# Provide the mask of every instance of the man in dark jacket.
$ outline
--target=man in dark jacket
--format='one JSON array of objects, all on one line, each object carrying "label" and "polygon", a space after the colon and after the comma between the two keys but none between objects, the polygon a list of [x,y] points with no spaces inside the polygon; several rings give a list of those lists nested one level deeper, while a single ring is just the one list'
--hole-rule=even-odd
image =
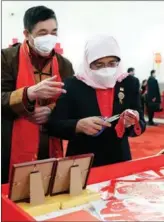
[{"label": "man in dark jacket", "polygon": [[129,69],[128,67],[127,73],[129,73],[129,75],[133,76],[135,78],[139,85],[140,85],[140,81],[139,80],[135,75],[135,68],[131,67]]},{"label": "man in dark jacket", "polygon": [[156,74],[155,70],[152,70],[150,74],[150,76],[147,83],[147,93],[146,100],[148,115],[149,122],[147,123],[150,125],[158,125],[156,124],[155,124],[153,120],[155,111],[159,111],[160,109],[161,98],[160,93],[158,82],[155,77],[155,72]]},{"label": "man in dark jacket", "polygon": [[131,67],[127,69],[127,73],[130,73],[128,74],[134,77],[132,78],[135,78],[137,82],[137,83],[140,87],[140,81],[139,80],[135,75],[135,68]]},{"label": "man in dark jacket", "polygon": [[73,71],[72,64],[64,57],[56,53],[54,49],[57,42],[57,37],[58,23],[54,11],[44,6],[37,6],[29,9],[25,12],[24,19],[24,30],[25,40],[22,44],[18,44],[11,48],[3,49],[1,53],[2,71],[1,82],[2,80],[2,95],[1,99],[2,107],[2,183],[8,182],[9,176],[9,172],[13,164],[45,158],[62,156],[62,152],[61,145],[59,140],[51,139],[48,136],[44,126],[52,109],[55,105],[59,94],[67,92],[62,87],[63,85],[62,80],[69,76],[73,76]]}]

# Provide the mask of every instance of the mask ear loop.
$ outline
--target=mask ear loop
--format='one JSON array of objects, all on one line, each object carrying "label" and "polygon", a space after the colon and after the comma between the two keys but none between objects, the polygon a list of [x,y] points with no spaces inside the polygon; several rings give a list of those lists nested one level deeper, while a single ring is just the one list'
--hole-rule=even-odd
[{"label": "mask ear loop", "polygon": [[34,39],[33,35],[30,35],[34,43],[32,44],[29,40],[28,42],[31,48],[33,48],[33,49],[38,51],[38,52],[42,53],[37,47],[36,49],[35,42],[35,37]]}]

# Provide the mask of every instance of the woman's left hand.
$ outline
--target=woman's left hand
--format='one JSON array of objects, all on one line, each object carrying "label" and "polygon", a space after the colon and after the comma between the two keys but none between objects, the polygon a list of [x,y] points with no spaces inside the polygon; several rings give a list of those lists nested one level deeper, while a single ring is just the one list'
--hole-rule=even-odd
[{"label": "woman's left hand", "polygon": [[137,119],[138,122],[139,120],[139,115],[138,111],[129,109],[125,110],[123,113],[124,123],[126,128],[131,127],[129,126],[135,125]]}]

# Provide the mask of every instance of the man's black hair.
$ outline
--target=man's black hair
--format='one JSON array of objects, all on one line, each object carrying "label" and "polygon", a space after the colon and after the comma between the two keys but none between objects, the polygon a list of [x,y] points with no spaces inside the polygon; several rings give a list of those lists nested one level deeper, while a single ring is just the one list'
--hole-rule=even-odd
[{"label": "man's black hair", "polygon": [[152,76],[156,71],[155,70],[151,70],[150,75]]},{"label": "man's black hair", "polygon": [[38,22],[43,21],[50,19],[55,19],[57,22],[57,19],[54,11],[53,10],[48,8],[44,6],[38,6],[30,8],[25,12],[23,21],[24,23],[24,28],[28,30],[30,32],[32,32],[33,29]]},{"label": "man's black hair", "polygon": [[130,72],[134,72],[135,69],[131,67],[132,68],[128,68],[127,72],[130,73]]}]

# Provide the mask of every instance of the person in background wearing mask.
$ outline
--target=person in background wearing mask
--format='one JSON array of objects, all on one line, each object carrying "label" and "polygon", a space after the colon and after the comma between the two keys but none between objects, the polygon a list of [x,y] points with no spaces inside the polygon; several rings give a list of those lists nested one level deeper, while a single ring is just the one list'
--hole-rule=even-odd
[{"label": "person in background wearing mask", "polygon": [[[131,75],[125,74],[121,71],[121,59],[119,46],[114,38],[107,35],[100,36],[95,36],[86,43],[84,51],[84,60],[81,67],[74,77],[68,78],[65,82],[65,90],[67,90],[67,94],[61,95],[57,102],[56,109],[53,110],[46,125],[50,136],[54,136],[62,139],[69,140],[66,156],[90,153],[94,153],[95,156],[93,166],[99,166],[129,160],[131,159],[131,157],[128,140],[128,136],[137,136],[144,132],[145,128],[145,123],[140,105],[140,95],[138,82]],[[116,114],[121,114],[120,118],[111,124],[106,121],[106,117],[110,117]],[[100,131],[105,127],[103,132]]]},{"label": "person in background wearing mask", "polygon": [[148,125],[152,125],[155,126],[159,124],[154,123],[153,119],[154,117],[154,113],[158,111],[160,111],[160,107],[161,99],[159,85],[155,75],[156,71],[154,70],[153,69],[150,73],[150,76],[147,83],[147,91],[146,100],[148,116]]},{"label": "person in background wearing mask", "polygon": [[66,77],[74,75],[71,63],[66,59],[54,51],[55,45],[57,42],[57,37],[58,23],[54,11],[44,6],[37,6],[29,9],[25,12],[24,19],[24,31],[25,41],[21,44],[17,44],[16,46],[2,50],[1,54],[2,70],[1,83],[2,81],[2,94],[1,98],[2,108],[2,183],[8,182],[10,169],[13,164],[52,157],[58,157],[62,156],[61,144],[59,140],[49,138],[44,126],[51,112],[52,108],[54,108],[58,97],[61,93],[67,93],[62,87],[64,86],[62,82]]}]

